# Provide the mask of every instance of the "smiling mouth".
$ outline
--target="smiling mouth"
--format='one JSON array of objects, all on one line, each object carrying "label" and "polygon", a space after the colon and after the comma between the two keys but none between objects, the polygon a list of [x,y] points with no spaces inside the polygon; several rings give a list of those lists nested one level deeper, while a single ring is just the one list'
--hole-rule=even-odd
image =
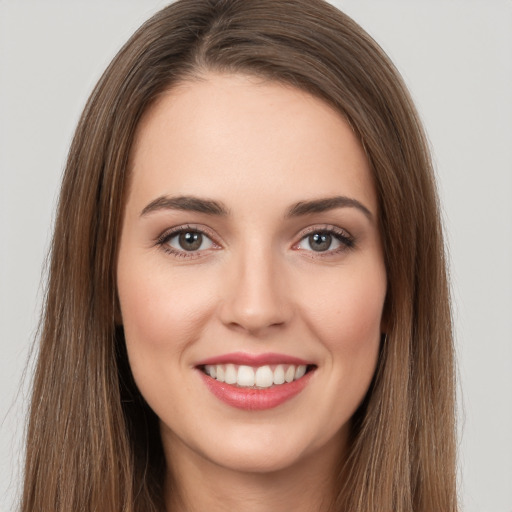
[{"label": "smiling mouth", "polygon": [[263,389],[272,388],[297,381],[316,368],[316,365],[291,364],[264,365],[256,367],[245,365],[229,364],[209,364],[200,366],[199,369],[205,374],[218,382],[228,384],[240,388]]}]

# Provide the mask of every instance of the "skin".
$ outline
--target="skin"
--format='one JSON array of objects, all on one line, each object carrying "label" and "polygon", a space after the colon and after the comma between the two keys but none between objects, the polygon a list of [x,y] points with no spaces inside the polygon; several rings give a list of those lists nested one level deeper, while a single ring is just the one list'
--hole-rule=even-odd
[{"label": "skin", "polygon": [[[167,504],[171,510],[202,511],[327,510],[336,488],[335,474],[344,457],[351,417],[365,396],[375,370],[382,328],[382,312],[387,285],[379,230],[376,194],[365,153],[343,117],[322,101],[300,90],[248,76],[209,74],[169,90],[145,114],[138,129],[131,160],[131,182],[123,220],[117,272],[119,297],[130,365],[140,391],[160,419],[163,445],[170,470],[167,479]],[[196,366],[203,359],[233,352],[257,353],[276,352],[302,358],[317,366],[307,385],[298,395],[275,408],[248,412],[223,403],[207,389]],[[228,213],[219,215],[169,208],[146,208],[160,197],[190,196],[222,202]],[[286,215],[296,203],[341,195],[359,202],[368,212],[351,205],[291,217]],[[177,237],[164,239],[171,228],[206,231],[200,251],[184,251]],[[334,238],[328,250],[313,251],[307,230],[321,232],[332,229],[351,239],[352,247]]]}]

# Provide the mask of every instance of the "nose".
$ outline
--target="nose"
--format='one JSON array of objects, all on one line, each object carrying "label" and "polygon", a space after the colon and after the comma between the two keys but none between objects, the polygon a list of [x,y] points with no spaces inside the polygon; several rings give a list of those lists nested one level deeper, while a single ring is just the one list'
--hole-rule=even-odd
[{"label": "nose", "polygon": [[293,308],[287,292],[286,273],[273,254],[260,248],[256,250],[248,250],[230,262],[227,279],[223,280],[225,286],[220,311],[220,317],[223,324],[233,329],[237,329],[251,334],[260,336],[269,330],[285,326],[293,316]]}]

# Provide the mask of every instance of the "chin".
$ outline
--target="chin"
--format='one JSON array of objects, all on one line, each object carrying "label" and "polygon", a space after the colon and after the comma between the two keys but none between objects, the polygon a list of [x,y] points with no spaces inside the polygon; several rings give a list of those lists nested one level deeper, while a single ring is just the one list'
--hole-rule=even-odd
[{"label": "chin", "polygon": [[274,473],[286,470],[292,468],[301,461],[301,453],[294,450],[283,450],[276,446],[266,448],[262,448],[257,445],[252,446],[236,447],[228,453],[224,453],[222,457],[216,457],[216,460],[211,460],[225,469],[241,473],[248,473],[261,474]]},{"label": "chin", "polygon": [[340,445],[345,449],[346,434],[348,427],[341,430],[328,438],[312,438],[309,431],[293,433],[289,428],[289,435],[283,435],[283,430],[267,425],[255,425],[248,429],[229,429],[213,436],[206,445],[193,447],[193,451],[201,458],[224,470],[245,474],[252,473],[261,475],[292,471],[308,471],[309,464],[316,458],[337,461],[341,458]]}]

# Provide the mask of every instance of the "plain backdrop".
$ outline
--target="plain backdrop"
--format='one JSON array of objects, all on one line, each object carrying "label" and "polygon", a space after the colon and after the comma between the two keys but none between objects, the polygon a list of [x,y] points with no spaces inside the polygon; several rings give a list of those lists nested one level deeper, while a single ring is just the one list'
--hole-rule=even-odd
[{"label": "plain backdrop", "polygon": [[[342,0],[334,2],[363,26],[390,55],[408,83],[430,136],[439,181],[450,259],[460,380],[459,384],[460,480],[464,512],[512,512],[512,2],[508,0],[373,0]],[[14,511],[22,457],[22,441],[31,371],[27,358],[36,330],[42,293],[42,269],[48,247],[59,182],[73,130],[89,92],[112,57],[140,23],[167,3],[161,0],[59,1],[0,0],[0,437],[0,512]]]}]

